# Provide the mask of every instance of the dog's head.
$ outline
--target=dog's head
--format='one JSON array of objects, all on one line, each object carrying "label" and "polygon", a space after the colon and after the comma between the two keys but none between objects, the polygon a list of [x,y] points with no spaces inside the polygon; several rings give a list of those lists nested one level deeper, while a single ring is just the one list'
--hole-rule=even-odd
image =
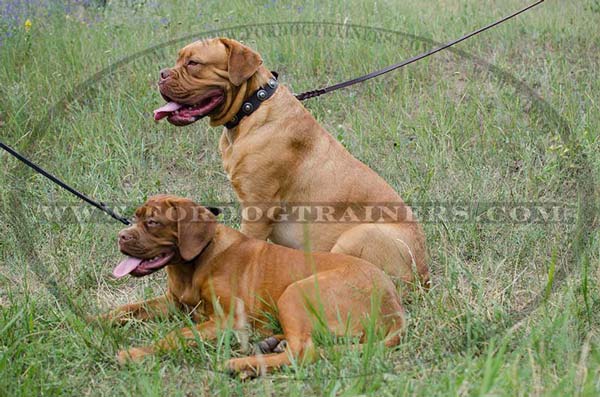
[{"label": "dog's head", "polygon": [[118,237],[118,243],[120,251],[129,257],[119,264],[113,271],[114,277],[121,277],[127,274],[139,277],[150,274],[170,264],[182,264],[190,261],[197,257],[211,241],[215,235],[217,209],[203,207],[187,199],[166,195],[159,195],[151,198],[142,206],[136,210],[135,221],[133,225],[119,232]]},{"label": "dog's head", "polygon": [[155,121],[166,117],[169,122],[178,126],[182,126],[190,124],[207,115],[213,119],[220,119],[230,110],[237,88],[243,84],[256,73],[262,63],[260,55],[249,48],[234,40],[223,38],[199,41],[188,45],[179,51],[175,67],[163,69],[160,73],[159,88],[163,98],[169,103],[154,111]]}]

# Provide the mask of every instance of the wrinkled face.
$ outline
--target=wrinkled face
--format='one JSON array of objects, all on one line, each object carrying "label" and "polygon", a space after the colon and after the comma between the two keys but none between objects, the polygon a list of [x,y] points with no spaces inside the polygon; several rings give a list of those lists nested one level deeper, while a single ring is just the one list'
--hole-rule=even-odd
[{"label": "wrinkled face", "polygon": [[213,39],[191,43],[180,50],[175,67],[164,69],[160,72],[159,89],[162,96],[168,103],[153,112],[156,121],[166,118],[171,123],[178,126],[188,125],[208,115],[219,114],[228,103],[228,100],[237,87],[254,74],[262,62],[258,54],[236,41],[228,39]]},{"label": "wrinkled face", "polygon": [[141,207],[136,210],[134,224],[120,232],[118,236],[118,243],[120,251],[129,257],[119,263],[112,273],[116,277],[121,277],[128,274],[138,277],[150,274],[170,264],[178,264],[190,261],[200,254],[214,236],[215,222],[215,216],[207,209],[194,203],[190,200],[172,196],[157,196],[150,199]]},{"label": "wrinkled face", "polygon": [[169,69],[162,70],[159,82],[159,88],[162,96],[169,103],[155,111],[155,119],[159,120],[166,116],[169,122],[176,125],[187,125],[215,111],[224,100],[229,82],[223,75],[222,71],[227,71],[227,50],[224,44],[217,40],[194,42],[179,51],[178,58],[175,66]]}]

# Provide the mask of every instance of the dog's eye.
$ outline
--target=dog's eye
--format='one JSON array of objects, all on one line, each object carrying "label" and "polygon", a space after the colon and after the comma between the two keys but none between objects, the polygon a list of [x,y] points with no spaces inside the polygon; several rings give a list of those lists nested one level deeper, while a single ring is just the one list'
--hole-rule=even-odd
[{"label": "dog's eye", "polygon": [[150,219],[146,221],[146,225],[149,227],[156,227],[161,225],[158,221],[151,219]]},{"label": "dog's eye", "polygon": [[193,60],[188,60],[187,65],[188,66],[194,66],[199,65],[199,63]]}]

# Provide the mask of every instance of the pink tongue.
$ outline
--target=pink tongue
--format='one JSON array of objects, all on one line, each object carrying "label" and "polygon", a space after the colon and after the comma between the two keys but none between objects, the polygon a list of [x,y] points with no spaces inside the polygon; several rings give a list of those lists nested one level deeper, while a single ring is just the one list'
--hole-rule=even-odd
[{"label": "pink tongue", "polygon": [[128,257],[128,258],[120,262],[117,266],[113,271],[114,277],[119,278],[124,276],[128,274],[134,270],[143,260],[138,258]]},{"label": "pink tongue", "polygon": [[167,104],[155,110],[154,111],[154,119],[157,121],[161,120],[162,118],[166,117],[176,110],[177,110],[184,106],[175,102],[168,102]]}]

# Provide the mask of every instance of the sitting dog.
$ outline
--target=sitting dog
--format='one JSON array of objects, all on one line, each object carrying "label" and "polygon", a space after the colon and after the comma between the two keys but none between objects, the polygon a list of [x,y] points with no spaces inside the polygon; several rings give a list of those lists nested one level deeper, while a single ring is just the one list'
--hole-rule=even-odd
[{"label": "sitting dog", "polygon": [[[310,236],[313,250],[342,253],[365,259],[382,269],[391,277],[412,284],[417,278],[426,288],[429,284],[424,234],[411,209],[389,185],[369,167],[354,157],[319,124],[286,87],[279,85],[275,75],[262,65],[262,58],[258,53],[234,40],[220,38],[191,43],[180,50],[176,65],[160,72],[159,88],[162,95],[168,103],[155,111],[155,120],[165,119],[177,126],[188,125],[206,116],[210,119],[211,126],[225,126],[219,145],[224,167],[243,209],[256,206],[259,212],[270,214],[259,221],[242,219],[241,232],[248,236],[294,248],[303,247],[305,231]],[[275,206],[282,203],[295,203],[310,207],[320,203],[324,207],[306,214],[307,231],[301,222],[288,222]],[[372,207],[385,207],[376,213],[369,212]],[[353,211],[347,218],[349,206]]]},{"label": "sitting dog", "polygon": [[137,360],[156,351],[176,348],[179,340],[194,344],[195,332],[203,339],[214,339],[219,331],[227,327],[242,330],[248,323],[262,333],[268,332],[264,325],[268,317],[277,318],[284,332],[276,340],[286,339],[287,345],[282,352],[232,359],[227,362],[228,370],[250,374],[268,371],[290,363],[291,359],[314,360],[317,356],[312,339],[315,318],[311,317],[311,311],[320,313],[319,321],[337,336],[365,337],[365,318],[372,315],[384,336],[385,346],[393,346],[399,343],[401,330],[404,324],[403,308],[392,281],[377,267],[361,259],[341,254],[327,253],[307,253],[254,239],[217,222],[214,213],[190,200],[173,196],[162,195],[151,198],[137,210],[135,224],[121,231],[118,236],[119,249],[128,256],[112,272],[117,278],[128,274],[138,277],[145,276],[166,267],[168,287],[164,297],[120,307],[104,315],[104,319],[121,322],[134,318],[143,320],[168,313],[170,307],[193,311],[194,319],[204,319],[192,329],[186,328],[171,333],[154,345],[133,348],[119,352],[118,361]]}]

